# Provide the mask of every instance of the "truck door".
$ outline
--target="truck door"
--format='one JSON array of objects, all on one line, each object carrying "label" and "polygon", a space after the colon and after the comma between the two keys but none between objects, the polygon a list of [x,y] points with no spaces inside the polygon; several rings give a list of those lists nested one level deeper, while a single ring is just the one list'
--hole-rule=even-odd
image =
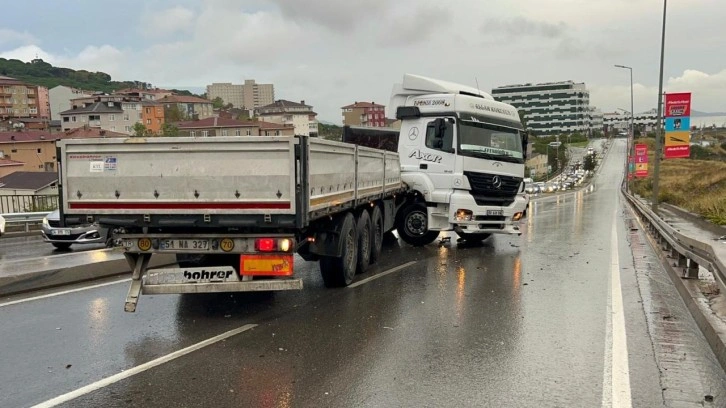
[{"label": "truck door", "polygon": [[427,122],[424,142],[418,151],[412,152],[419,161],[419,170],[428,174],[434,185],[435,190],[447,190],[452,188],[452,180],[454,173],[456,160],[455,147],[455,118],[437,118]]}]

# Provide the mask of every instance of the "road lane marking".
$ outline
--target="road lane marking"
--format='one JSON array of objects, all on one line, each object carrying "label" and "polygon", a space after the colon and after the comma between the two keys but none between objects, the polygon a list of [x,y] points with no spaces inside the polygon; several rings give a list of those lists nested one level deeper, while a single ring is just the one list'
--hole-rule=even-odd
[{"label": "road lane marking", "polygon": [[193,345],[116,374],[70,392],[33,406],[33,408],[50,408],[77,398],[135,375],[193,352],[200,349],[231,337],[251,329],[257,326],[257,324],[248,324],[200,342]]},{"label": "road lane marking", "polygon": [[59,296],[63,295],[97,288],[116,284],[121,283],[129,282],[131,281],[130,277],[125,279],[117,280],[116,281],[86,286],[79,288],[73,289],[57,292],[26,298],[16,300],[2,303],[0,303],[0,307],[3,307],[26,302],[48,298]]},{"label": "road lane marking", "polygon": [[407,267],[417,263],[417,261],[410,261],[410,262],[403,264],[380,273],[362,280],[356,282],[346,287],[349,288],[354,288],[370,282],[371,281],[392,273],[396,272]]},{"label": "road lane marking", "polygon": [[[632,407],[632,401],[629,374],[629,368],[626,331],[620,276],[619,254],[615,220],[614,219],[611,236],[611,271],[609,279],[610,285],[608,296],[605,361],[603,388],[603,407],[619,407],[627,408]],[[618,207],[616,206],[615,216]]]}]

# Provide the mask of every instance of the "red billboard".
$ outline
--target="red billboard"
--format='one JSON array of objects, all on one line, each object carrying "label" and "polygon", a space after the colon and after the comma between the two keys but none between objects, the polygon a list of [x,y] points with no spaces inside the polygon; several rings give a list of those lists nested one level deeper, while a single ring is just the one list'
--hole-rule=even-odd
[{"label": "red billboard", "polygon": [[691,93],[669,93],[665,95],[665,117],[689,117],[691,108]]},{"label": "red billboard", "polygon": [[635,150],[635,177],[648,177],[648,166],[647,145],[643,144],[637,144],[634,146]]}]

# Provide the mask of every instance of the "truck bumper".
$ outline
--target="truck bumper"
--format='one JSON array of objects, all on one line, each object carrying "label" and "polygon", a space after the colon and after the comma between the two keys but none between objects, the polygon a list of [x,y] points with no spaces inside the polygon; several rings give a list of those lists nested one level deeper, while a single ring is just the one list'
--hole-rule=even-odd
[{"label": "truck bumper", "polygon": [[[469,233],[488,233],[522,235],[519,226],[520,220],[523,216],[528,204],[528,198],[522,194],[517,194],[513,203],[506,207],[500,206],[481,206],[477,204],[472,195],[465,191],[455,191],[451,197],[449,211],[449,222],[454,226],[453,230]],[[470,220],[462,219],[460,210],[466,210],[471,211],[471,216]],[[520,216],[515,222],[515,215]]]},{"label": "truck bumper", "polygon": [[303,287],[302,279],[295,278],[293,279],[276,279],[235,282],[218,282],[187,284],[143,284],[141,289],[143,294],[172,294],[205,293],[237,292],[264,291],[301,290]]}]

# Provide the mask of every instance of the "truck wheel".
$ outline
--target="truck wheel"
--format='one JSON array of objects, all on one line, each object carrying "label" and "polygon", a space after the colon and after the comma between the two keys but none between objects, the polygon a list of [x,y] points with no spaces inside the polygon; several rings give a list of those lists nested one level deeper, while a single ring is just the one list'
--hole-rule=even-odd
[{"label": "truck wheel", "polygon": [[457,232],[457,235],[467,241],[474,242],[478,241],[482,241],[490,237],[492,233],[469,233]]},{"label": "truck wheel", "polygon": [[403,209],[398,218],[397,226],[398,234],[403,241],[414,246],[421,246],[426,245],[434,241],[439,235],[439,231],[428,231],[428,224],[427,211],[425,205],[418,203],[414,203]]},{"label": "truck wheel", "polygon": [[368,268],[370,264],[371,254],[372,231],[370,215],[369,215],[367,210],[362,210],[359,215],[357,221],[357,235],[358,239],[357,258],[357,267],[356,269],[357,273],[364,273]]},{"label": "truck wheel", "polygon": [[373,209],[371,215],[371,243],[370,264],[375,264],[379,260],[382,250],[384,229],[382,213],[379,206],[376,205]]},{"label": "truck wheel", "polygon": [[319,262],[322,277],[326,287],[337,287],[346,286],[352,283],[356,271],[357,261],[357,232],[355,220],[352,214],[348,213],[341,220],[340,238],[342,245],[342,252],[340,257],[322,257]]}]

